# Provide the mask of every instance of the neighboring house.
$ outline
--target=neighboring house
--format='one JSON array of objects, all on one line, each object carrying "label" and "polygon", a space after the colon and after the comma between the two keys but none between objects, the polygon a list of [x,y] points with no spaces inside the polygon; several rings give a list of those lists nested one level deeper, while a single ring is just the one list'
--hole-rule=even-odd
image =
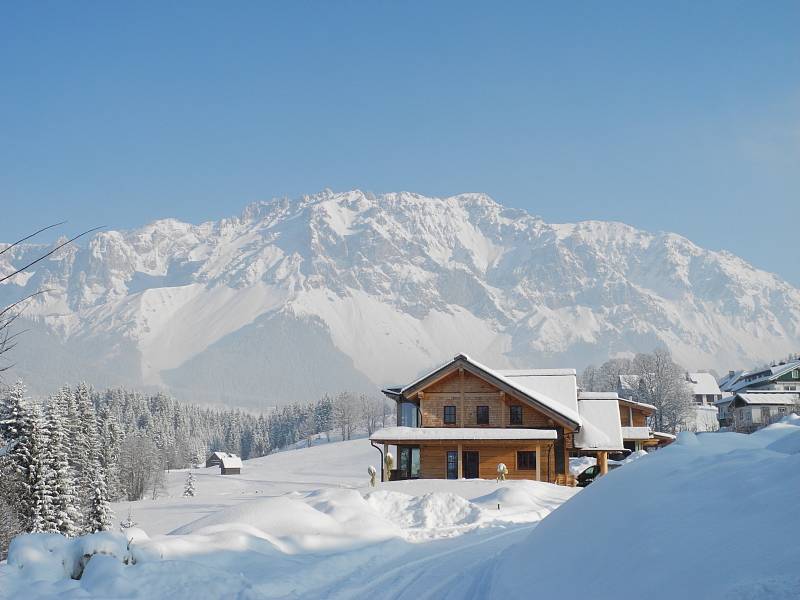
[{"label": "neighboring house", "polygon": [[[626,450],[635,451],[667,445],[676,438],[672,434],[653,432],[648,425],[648,419],[657,411],[655,406],[629,399],[617,397],[624,446]],[[582,396],[589,393],[582,392]]]},{"label": "neighboring house", "polygon": [[715,402],[718,411],[717,415],[720,427],[731,427],[733,424],[733,418],[731,405],[735,397],[731,395],[725,396]]},{"label": "neighboring house", "polygon": [[221,470],[221,475],[236,474],[240,474],[242,465],[242,461],[237,455],[223,452],[215,452],[210,455],[206,461],[206,467],[219,466]]},{"label": "neighboring house", "polygon": [[769,391],[751,391],[735,393],[728,409],[734,430],[740,432],[752,432],[777,421],[795,410],[800,403],[800,392],[788,392],[773,390]]},{"label": "neighboring house", "polygon": [[734,394],[738,392],[751,391],[763,391],[768,390],[793,392],[800,391],[800,360],[793,360],[761,369],[736,373],[730,371],[728,376],[721,381],[721,388]]},{"label": "neighboring house", "polygon": [[382,457],[386,455],[390,444],[397,447],[396,469],[389,474],[394,479],[419,478],[496,478],[498,463],[505,463],[509,479],[530,479],[570,485],[575,481],[569,473],[569,455],[578,453],[596,456],[602,471],[606,471],[608,452],[624,452],[619,400],[615,393],[578,394],[575,369],[498,370],[483,365],[462,354],[406,386],[384,389],[383,393],[397,403],[397,426],[379,430],[369,437],[373,444],[383,444]]},{"label": "neighboring house", "polygon": [[639,384],[639,375],[619,375],[617,382],[617,394],[624,399],[637,401],[640,395]]},{"label": "neighboring house", "polygon": [[722,393],[713,375],[705,372],[686,373],[686,380],[692,389],[694,405],[692,414],[687,420],[686,429],[702,432],[715,430],[719,428],[718,409],[715,403],[722,398]]}]

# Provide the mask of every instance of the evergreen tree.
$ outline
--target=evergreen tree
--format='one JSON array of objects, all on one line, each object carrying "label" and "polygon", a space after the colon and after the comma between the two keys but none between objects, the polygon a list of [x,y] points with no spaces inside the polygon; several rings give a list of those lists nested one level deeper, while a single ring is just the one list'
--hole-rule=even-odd
[{"label": "evergreen tree", "polygon": [[3,494],[8,504],[15,510],[21,526],[25,531],[32,528],[36,510],[31,483],[31,435],[33,427],[33,417],[26,396],[26,390],[23,382],[19,381],[3,395],[3,401],[0,407],[0,435],[12,447],[3,458],[0,479],[3,483]]},{"label": "evergreen tree", "polygon": [[95,459],[92,465],[92,471],[95,475],[92,480],[92,486],[88,512],[85,519],[84,531],[87,533],[92,533],[109,530],[111,526],[113,515],[109,505],[109,499],[105,479],[105,472],[98,459]]},{"label": "evergreen tree", "polygon": [[193,473],[190,471],[187,475],[185,486],[183,494],[184,497],[191,497],[195,496],[195,479]]},{"label": "evergreen tree", "polygon": [[29,461],[25,475],[24,488],[27,493],[27,500],[29,508],[29,529],[33,532],[52,532],[56,530],[56,521],[53,492],[50,485],[53,475],[47,460],[48,437],[39,408],[34,404],[31,408],[30,431],[27,437]]},{"label": "evergreen tree", "polygon": [[45,425],[49,440],[45,455],[50,471],[49,487],[53,498],[53,526],[51,530],[67,536],[75,536],[78,532],[78,527],[81,522],[81,515],[78,509],[78,500],[75,489],[75,480],[73,471],[68,460],[67,441],[64,434],[65,406],[65,397],[61,391],[49,400],[45,417]]}]

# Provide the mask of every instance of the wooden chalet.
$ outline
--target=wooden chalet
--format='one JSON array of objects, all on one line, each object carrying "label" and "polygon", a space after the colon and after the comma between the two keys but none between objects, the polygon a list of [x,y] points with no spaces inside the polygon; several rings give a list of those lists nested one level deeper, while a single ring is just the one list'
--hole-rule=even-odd
[{"label": "wooden chalet", "polygon": [[206,459],[206,467],[219,466],[222,475],[240,474],[242,465],[240,457],[234,454],[222,452],[214,452]]},{"label": "wooden chalet", "polygon": [[578,453],[596,455],[602,472],[606,472],[608,453],[624,452],[619,399],[615,394],[579,394],[575,369],[496,370],[485,366],[462,354],[407,386],[382,390],[387,396],[397,402],[397,426],[376,431],[370,438],[384,458],[391,444],[397,447],[396,469],[392,473],[382,472],[382,478],[496,478],[498,463],[506,464],[509,479],[529,479],[569,485],[575,484],[569,469],[569,455]]}]

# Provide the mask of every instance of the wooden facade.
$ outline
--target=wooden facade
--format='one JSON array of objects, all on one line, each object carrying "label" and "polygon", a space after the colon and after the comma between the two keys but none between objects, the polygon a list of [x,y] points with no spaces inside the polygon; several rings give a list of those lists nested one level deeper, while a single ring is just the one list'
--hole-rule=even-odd
[{"label": "wooden facade", "polygon": [[[522,429],[556,431],[559,439],[523,440],[464,440],[452,439],[391,441],[399,448],[419,448],[419,478],[472,478],[493,479],[497,477],[497,464],[504,463],[508,470],[507,478],[538,480],[569,485],[574,484],[574,479],[569,473],[569,454],[576,425],[545,407],[539,406],[517,391],[494,381],[466,365],[460,366],[456,360],[453,368],[429,379],[401,397],[392,396],[399,403],[413,403],[419,410],[421,428],[518,428]],[[402,426],[400,409],[398,410],[398,426]],[[453,457],[458,459],[454,470]],[[451,460],[448,470],[448,455]]]}]

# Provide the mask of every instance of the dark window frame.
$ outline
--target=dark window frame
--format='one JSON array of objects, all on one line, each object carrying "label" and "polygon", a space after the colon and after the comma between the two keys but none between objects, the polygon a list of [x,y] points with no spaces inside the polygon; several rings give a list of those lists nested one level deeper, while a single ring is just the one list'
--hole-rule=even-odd
[{"label": "dark window frame", "polygon": [[518,405],[513,405],[509,407],[509,421],[511,425],[523,425],[523,411],[522,406]]},{"label": "dark window frame", "polygon": [[[443,408],[443,423],[446,425],[455,425],[457,421],[457,410],[455,405],[444,405]],[[448,414],[449,410],[447,409],[452,409],[452,419],[448,419]]]},{"label": "dark window frame", "polygon": [[536,471],[536,451],[517,451],[517,469],[527,471],[531,470]]},{"label": "dark window frame", "polygon": [[476,423],[479,425],[488,425],[490,422],[490,413],[488,405],[480,405],[476,407]]}]

